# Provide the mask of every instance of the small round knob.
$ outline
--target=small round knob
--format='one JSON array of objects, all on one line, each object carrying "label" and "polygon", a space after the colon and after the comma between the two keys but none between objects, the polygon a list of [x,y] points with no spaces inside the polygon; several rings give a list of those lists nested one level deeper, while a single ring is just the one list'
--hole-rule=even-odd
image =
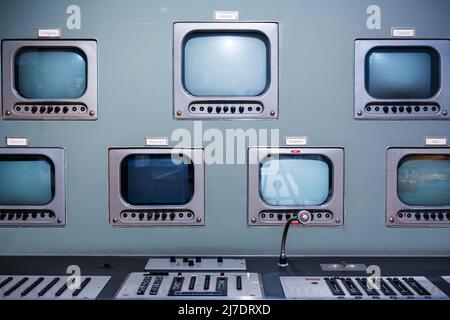
[{"label": "small round knob", "polygon": [[303,224],[306,224],[310,222],[312,217],[310,212],[305,210],[303,210],[299,212],[298,217],[299,222]]}]

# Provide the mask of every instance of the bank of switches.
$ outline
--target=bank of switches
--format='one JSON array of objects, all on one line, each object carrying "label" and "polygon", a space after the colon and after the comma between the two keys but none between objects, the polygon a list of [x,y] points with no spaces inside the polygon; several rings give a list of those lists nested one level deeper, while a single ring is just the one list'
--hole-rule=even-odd
[{"label": "bank of switches", "polygon": [[16,276],[18,275],[11,276],[5,275],[0,277],[0,299],[16,300],[20,300],[24,299],[29,300],[67,300],[96,299],[99,294],[109,280],[110,276],[81,276],[78,285],[73,285],[75,280],[73,277],[65,276],[34,276],[30,275]]},{"label": "bank of switches", "polygon": [[222,299],[226,298],[231,299],[261,299],[263,296],[263,291],[260,279],[258,273],[234,272],[189,272],[185,273],[179,272],[147,272],[143,273],[131,273],[116,296],[117,299],[212,299]]}]

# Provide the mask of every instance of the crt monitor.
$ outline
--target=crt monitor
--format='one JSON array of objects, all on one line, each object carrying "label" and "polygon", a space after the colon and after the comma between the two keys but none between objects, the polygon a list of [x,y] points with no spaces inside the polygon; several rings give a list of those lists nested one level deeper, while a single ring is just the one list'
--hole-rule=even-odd
[{"label": "crt monitor", "polygon": [[176,118],[210,118],[214,117],[237,118],[276,118],[278,113],[278,25],[274,23],[175,23],[174,28],[174,108]]},{"label": "crt monitor", "polygon": [[0,150],[0,226],[15,226],[19,225],[28,226],[61,226],[65,224],[64,150],[59,148],[44,149],[36,148],[15,149],[4,148]]},{"label": "crt monitor", "polygon": [[447,68],[450,64],[450,41],[446,40],[356,40],[355,45],[355,118],[359,118],[428,119],[446,119],[449,111],[448,107],[450,100],[448,85],[450,85],[450,73]]},{"label": "crt monitor", "polygon": [[204,221],[204,174],[202,149],[167,149],[110,149],[109,153],[110,169],[110,219],[113,225],[117,226],[124,225],[138,226],[163,225],[202,225]]},{"label": "crt monitor", "polygon": [[389,226],[450,226],[450,149],[430,148],[411,149],[407,148],[389,148],[388,153],[387,209],[387,222]]},{"label": "crt monitor", "polygon": [[2,45],[3,65],[3,118],[8,119],[50,119],[91,120],[96,118],[97,110],[97,46],[94,40],[76,40],[72,41],[66,40],[31,40],[27,41],[11,40],[5,40]]},{"label": "crt monitor", "polygon": [[297,215],[302,210],[310,211],[312,218],[312,225],[341,225],[343,221],[343,149],[339,148],[310,148],[297,149],[285,148],[249,148],[248,199],[248,217],[250,226],[273,226],[283,224],[291,217]]}]

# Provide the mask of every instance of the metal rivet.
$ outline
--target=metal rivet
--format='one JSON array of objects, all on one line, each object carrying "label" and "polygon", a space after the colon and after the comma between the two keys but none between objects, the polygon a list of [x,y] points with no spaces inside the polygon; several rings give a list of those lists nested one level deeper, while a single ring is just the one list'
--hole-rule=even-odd
[{"label": "metal rivet", "polygon": [[341,222],[341,220],[339,219],[335,219],[335,222],[338,224],[342,223]]},{"label": "metal rivet", "polygon": [[275,111],[270,111],[270,115],[273,116],[275,116]]},{"label": "metal rivet", "polygon": [[95,115],[95,111],[91,110],[89,113],[90,116],[94,116]]},{"label": "metal rivet", "polygon": [[252,223],[256,223],[257,220],[254,216],[251,220]]},{"label": "metal rivet", "polygon": [[62,223],[62,218],[58,218],[57,221],[58,223]]},{"label": "metal rivet", "polygon": [[182,114],[182,113],[179,109],[176,113],[177,116],[181,116]]},{"label": "metal rivet", "polygon": [[118,222],[118,220],[115,216],[115,218],[113,218],[113,222],[116,223]]},{"label": "metal rivet", "polygon": [[442,114],[445,116],[447,116],[447,110],[443,110]]},{"label": "metal rivet", "polygon": [[394,218],[392,217],[390,217],[389,220],[390,223],[393,223],[394,222]]},{"label": "metal rivet", "polygon": [[6,116],[10,116],[11,115],[11,111],[9,110],[8,109],[5,113]]},{"label": "metal rivet", "polygon": [[197,217],[196,220],[197,223],[200,223],[202,221],[201,217]]},{"label": "metal rivet", "polygon": [[362,116],[363,112],[360,110],[358,110],[357,113],[358,116]]}]

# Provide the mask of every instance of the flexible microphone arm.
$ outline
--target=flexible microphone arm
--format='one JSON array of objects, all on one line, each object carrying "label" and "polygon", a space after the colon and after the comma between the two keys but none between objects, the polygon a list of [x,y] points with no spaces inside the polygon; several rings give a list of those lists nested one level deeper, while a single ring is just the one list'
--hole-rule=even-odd
[{"label": "flexible microphone arm", "polygon": [[281,244],[280,254],[279,258],[278,265],[282,267],[286,267],[288,264],[286,253],[286,244],[287,236],[291,223],[296,221],[300,223],[301,224],[308,224],[311,220],[311,214],[309,211],[303,210],[301,211],[300,211],[297,217],[293,217],[287,220],[283,232]]}]

